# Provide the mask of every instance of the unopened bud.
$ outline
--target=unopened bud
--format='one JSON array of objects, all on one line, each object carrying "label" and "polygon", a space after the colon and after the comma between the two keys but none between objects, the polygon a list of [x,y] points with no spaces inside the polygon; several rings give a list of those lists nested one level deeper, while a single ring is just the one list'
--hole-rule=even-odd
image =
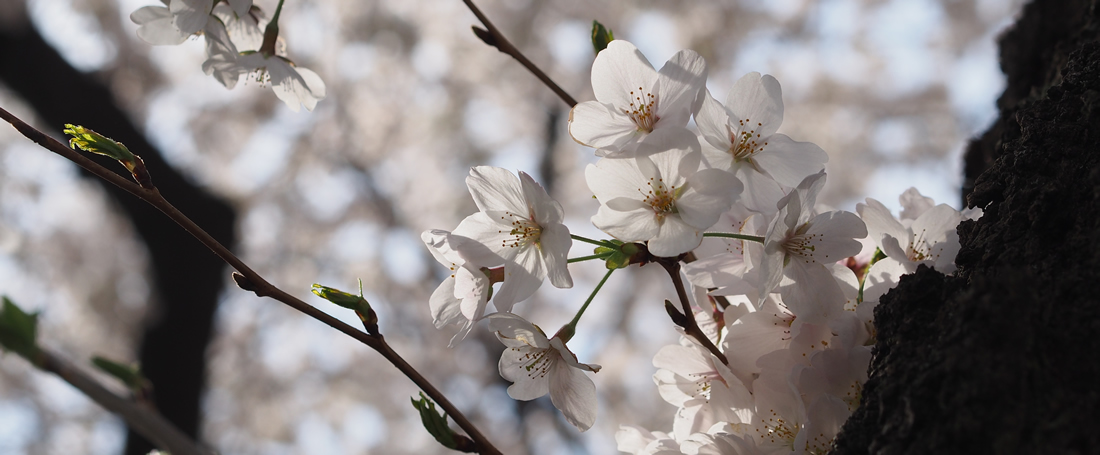
[{"label": "unopened bud", "polygon": [[613,32],[598,21],[594,20],[592,28],[592,43],[596,54],[605,49],[610,41],[614,40]]}]

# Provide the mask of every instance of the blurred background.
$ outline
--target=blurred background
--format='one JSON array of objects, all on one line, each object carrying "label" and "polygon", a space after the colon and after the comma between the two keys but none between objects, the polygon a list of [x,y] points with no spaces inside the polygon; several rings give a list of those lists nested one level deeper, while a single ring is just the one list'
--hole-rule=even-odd
[{"label": "blurred background", "polygon": [[[418,239],[425,228],[451,229],[476,209],[463,182],[471,166],[485,164],[531,173],[564,206],[571,231],[598,238],[588,219],[598,207],[584,184],[583,167],[595,160],[592,150],[575,144],[565,131],[569,108],[512,59],[481,43],[469,30],[477,21],[459,0],[287,0],[280,23],[291,59],[321,75],[329,93],[313,112],[294,113],[253,80],[229,91],[201,72],[203,41],[154,48],[137,39],[129,13],[156,0],[8,0],[0,4],[0,32],[42,36],[79,75],[109,90],[109,100],[182,177],[181,182],[225,202],[219,210],[193,209],[223,228],[239,256],[273,283],[357,327],[355,315],[311,296],[312,282],[352,290],[360,278],[390,344],[451,397],[506,454],[614,453],[614,433],[622,423],[669,431],[674,408],[660,400],[652,381],[652,354],[677,338],[660,301],[674,295],[662,270],[644,268],[615,273],[588,311],[571,345],[581,361],[605,366],[594,378],[601,401],[597,426],[582,434],[563,421],[546,398],[527,403],[510,400],[495,367],[502,347],[484,327],[452,350],[446,344],[455,329],[433,329],[427,299],[445,274]],[[522,51],[579,101],[592,99],[590,25],[595,18],[638,46],[657,68],[679,49],[692,48],[707,58],[710,90],[721,100],[737,78],[750,71],[774,74],[782,84],[786,111],[781,133],[822,146],[831,155],[822,202],[847,211],[868,196],[898,210],[897,196],[909,187],[959,208],[963,146],[994,119],[1003,81],[997,62],[996,35],[1011,23],[1023,0],[811,0],[686,2],[482,0],[481,8]],[[130,362],[140,359],[145,331],[176,320],[166,302],[182,300],[166,281],[190,290],[212,272],[209,331],[186,332],[205,340],[205,387],[198,402],[201,439],[225,454],[447,453],[424,431],[408,400],[416,388],[371,350],[282,304],[236,289],[224,268],[166,271],[156,264],[174,262],[152,245],[140,217],[70,163],[26,141],[12,129],[0,126],[0,293],[41,314],[40,343],[84,366],[93,354]],[[38,372],[17,356],[0,355],[0,454],[114,454],[126,447],[125,425],[58,379]],[[40,79],[34,84],[7,82],[37,65],[6,49],[1,55],[0,106],[56,135],[66,120],[47,122],[48,96],[64,96],[93,119],[82,123],[111,137],[120,135],[95,123],[102,105],[80,106],[81,92]],[[547,285],[515,311],[551,332],[569,320],[602,275],[599,263],[571,265],[575,287],[564,291]],[[173,203],[205,200],[180,190],[164,193]],[[185,238],[175,245],[208,257],[199,244]],[[0,47],[23,49],[26,41],[8,39]],[[591,254],[585,245],[574,245],[574,255]],[[276,1],[255,0],[267,13]]]}]

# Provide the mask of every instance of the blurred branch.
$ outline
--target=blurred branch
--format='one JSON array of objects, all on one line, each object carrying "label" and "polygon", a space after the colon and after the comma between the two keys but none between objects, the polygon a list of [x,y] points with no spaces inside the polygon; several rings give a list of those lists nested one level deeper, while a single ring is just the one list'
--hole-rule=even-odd
[{"label": "blurred branch", "polygon": [[204,449],[155,411],[128,399],[116,395],[66,361],[43,349],[39,348],[34,358],[28,358],[34,365],[42,370],[56,375],[83,393],[104,408],[120,416],[129,427],[158,446],[174,455],[210,455],[215,452]]},{"label": "blurred branch", "polygon": [[476,36],[488,45],[495,47],[501,52],[511,56],[526,68],[563,100],[571,108],[578,104],[576,100],[568,94],[512,44],[488,18],[473,4],[472,0],[462,0],[484,26],[484,29],[476,26],[471,27]]},{"label": "blurred branch", "polygon": [[390,347],[381,334],[374,336],[359,330],[331,316],[269,283],[225,247],[166,200],[155,186],[147,189],[111,171],[29,125],[0,107],[0,118],[10,123],[24,136],[43,147],[66,158],[92,173],[132,194],[161,211],[237,271],[233,278],[241,288],[262,297],[271,297],[357,340],[378,352],[443,408],[446,413],[476,442],[481,454],[501,454],[480,432],[446,397]]}]

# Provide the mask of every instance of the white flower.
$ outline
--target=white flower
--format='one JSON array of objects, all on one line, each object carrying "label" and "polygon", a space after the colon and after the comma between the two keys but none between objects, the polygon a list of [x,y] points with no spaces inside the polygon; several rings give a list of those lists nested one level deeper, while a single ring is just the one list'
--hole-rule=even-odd
[{"label": "white flower", "polygon": [[946,204],[931,206],[933,200],[921,197],[913,188],[900,198],[904,202],[911,202],[902,213],[904,218],[900,221],[894,218],[886,207],[876,199],[866,198],[866,204],[857,204],[857,210],[867,225],[871,240],[875,242],[887,256],[901,263],[909,273],[915,271],[918,265],[923,263],[933,267],[943,273],[950,273],[956,270],[954,259],[960,248],[956,228],[965,218],[962,214]]},{"label": "white flower", "polygon": [[633,44],[622,40],[613,40],[597,56],[592,67],[592,88],[597,101],[586,101],[575,106],[570,114],[569,133],[578,143],[598,149],[597,154],[601,156],[629,156],[637,142],[656,130],[667,127],[684,128],[692,114],[698,110],[699,95],[705,84],[706,76],[706,62],[695,51],[683,50],[674,55],[658,73]]},{"label": "white flower", "polygon": [[270,84],[277,97],[295,112],[300,109],[300,105],[304,105],[308,111],[312,111],[319,100],[324,99],[326,95],[326,88],[324,83],[318,75],[309,69],[297,66],[284,57],[276,55],[268,56],[261,52],[252,52],[240,56],[237,60],[238,64],[247,72],[256,72],[258,81]]},{"label": "white flower", "polygon": [[601,204],[592,221],[596,227],[622,241],[648,241],[649,252],[660,257],[673,257],[691,250],[699,245],[704,231],[715,224],[720,214],[730,208],[732,195],[740,193],[741,185],[730,173],[714,169],[700,169],[701,155],[696,137],[686,130],[677,128],[662,130],[649,136],[637,147],[638,156],[632,159],[605,158],[586,168],[585,176],[589,187]]},{"label": "white flower", "polygon": [[666,401],[680,408],[674,420],[674,433],[679,440],[693,433],[704,431],[719,422],[749,424],[752,420],[753,398],[743,383],[730,370],[698,343],[682,336],[680,344],[664,346],[654,357],[653,364],[658,370],[653,377],[659,392]]},{"label": "white flower", "polygon": [[813,321],[834,316],[837,310],[841,312],[846,299],[830,270],[823,264],[834,262],[859,253],[861,245],[857,239],[867,236],[867,229],[862,220],[853,213],[837,211],[814,215],[813,206],[818,193],[825,182],[825,173],[821,172],[806,178],[797,188],[780,201],[780,209],[765,238],[765,251],[761,266],[762,272],[762,294],[759,299],[762,303],[765,295],[780,285],[785,276],[794,283],[784,285],[781,291],[784,304],[797,316]]},{"label": "white flower", "polygon": [[434,324],[438,329],[455,323],[462,326],[450,341],[452,347],[467,336],[475,323],[484,317],[490,286],[489,278],[476,266],[464,260],[454,249],[454,245],[469,240],[454,236],[443,230],[430,230],[422,233],[422,239],[435,259],[450,269],[451,273],[437,288],[430,298],[429,302]]},{"label": "white flower", "polygon": [[499,364],[499,370],[502,377],[514,383],[507,390],[510,397],[525,401],[541,397],[549,393],[554,406],[562,412],[567,421],[582,431],[589,429],[595,421],[597,410],[597,398],[594,384],[583,371],[599,372],[600,365],[579,363],[574,355],[557,336],[549,340],[540,328],[512,313],[497,313],[487,316],[490,320],[490,329],[496,332],[497,338],[507,347],[502,354]]},{"label": "white flower", "polygon": [[553,285],[560,288],[570,288],[573,284],[567,268],[567,255],[572,243],[568,229],[563,223],[564,213],[560,205],[549,196],[544,189],[527,174],[520,171],[518,178],[507,169],[485,166],[480,166],[471,169],[466,181],[475,202],[480,211],[463,220],[453,233],[474,240],[456,247],[466,259],[485,266],[504,265],[505,280],[493,300],[499,311],[510,311],[514,303],[528,298],[541,286],[544,279],[548,277]]},{"label": "white flower", "polygon": [[132,22],[139,25],[137,32],[139,38],[152,45],[177,45],[183,43],[193,33],[185,33],[176,27],[174,17],[168,7],[158,6],[145,6],[131,13],[130,18]]},{"label": "white flower", "polygon": [[724,106],[706,92],[700,109],[695,119],[704,140],[703,154],[711,166],[732,172],[745,184],[745,191],[742,198],[746,206],[755,211],[774,214],[776,202],[783,196],[783,187],[796,187],[805,177],[822,170],[829,157],[821,148],[811,142],[797,142],[782,134],[775,134],[783,119],[783,105],[780,84],[774,77],[753,72],[746,75],[737,81],[729,93]]}]

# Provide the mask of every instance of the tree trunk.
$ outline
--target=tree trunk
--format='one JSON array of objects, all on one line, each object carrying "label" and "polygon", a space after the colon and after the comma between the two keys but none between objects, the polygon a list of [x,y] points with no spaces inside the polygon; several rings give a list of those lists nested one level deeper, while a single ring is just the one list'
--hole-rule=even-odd
[{"label": "tree trunk", "polygon": [[977,454],[981,453],[1060,454],[1100,453],[1100,359],[1100,302],[1096,287],[1100,280],[1100,85],[1100,11],[1097,0],[1036,1],[1024,8],[1019,22],[1001,38],[1001,64],[1009,82],[999,102],[1000,118],[986,134],[972,143],[967,153],[967,204],[985,209],[981,220],[964,222],[958,229],[962,248],[956,260],[960,271],[953,277],[923,267],[882,298],[876,311],[877,343],[861,403],[836,440],[835,454]]}]

